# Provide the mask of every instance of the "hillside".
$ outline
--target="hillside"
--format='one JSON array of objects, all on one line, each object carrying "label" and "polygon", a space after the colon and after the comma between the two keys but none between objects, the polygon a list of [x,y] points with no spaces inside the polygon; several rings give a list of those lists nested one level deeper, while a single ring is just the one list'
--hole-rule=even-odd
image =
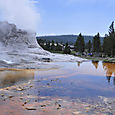
[{"label": "hillside", "polygon": [[[52,41],[53,39],[55,42],[57,42],[55,41],[64,43],[68,42],[70,44],[74,44],[78,36],[79,35],[59,35],[55,36],[41,36],[36,38],[39,39],[44,39]],[[93,38],[93,36],[84,36],[85,42],[86,43],[90,40],[94,39]],[[101,37],[101,42],[103,42],[103,37]]]}]

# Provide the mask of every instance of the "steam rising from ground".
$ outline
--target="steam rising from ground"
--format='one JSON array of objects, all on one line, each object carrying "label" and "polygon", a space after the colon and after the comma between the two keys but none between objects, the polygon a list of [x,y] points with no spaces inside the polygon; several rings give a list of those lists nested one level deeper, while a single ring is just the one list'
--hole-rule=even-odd
[{"label": "steam rising from ground", "polygon": [[19,28],[29,30],[36,31],[38,25],[37,25],[39,21],[40,17],[39,13],[37,13],[37,10],[35,6],[37,2],[34,0],[0,0],[0,21],[8,21],[8,22],[16,24],[18,27]]}]

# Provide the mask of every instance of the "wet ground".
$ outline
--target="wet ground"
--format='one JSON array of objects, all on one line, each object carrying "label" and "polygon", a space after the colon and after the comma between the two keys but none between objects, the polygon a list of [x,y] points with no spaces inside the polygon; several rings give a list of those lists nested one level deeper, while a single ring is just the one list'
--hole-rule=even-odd
[{"label": "wet ground", "polygon": [[3,68],[0,72],[0,111],[0,115],[55,115],[115,115],[115,64],[113,63],[91,62],[75,63],[69,62],[63,62],[61,63],[53,63],[59,67],[59,68],[31,70],[7,70],[9,69],[3,70]]}]

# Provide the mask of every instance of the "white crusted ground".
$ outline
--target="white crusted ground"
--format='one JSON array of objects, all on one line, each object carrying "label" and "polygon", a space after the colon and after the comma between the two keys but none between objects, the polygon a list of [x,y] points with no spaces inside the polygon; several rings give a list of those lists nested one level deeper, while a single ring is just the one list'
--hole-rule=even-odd
[{"label": "white crusted ground", "polygon": [[31,32],[29,32],[19,29],[17,29],[16,25],[12,24],[10,24],[7,22],[0,22],[0,68],[40,68],[41,65],[48,65],[47,61],[58,62],[71,61],[75,62],[76,61],[81,61],[79,62],[86,60],[84,59],[73,56],[69,55],[54,54],[44,50],[40,47],[36,40],[35,34]]}]

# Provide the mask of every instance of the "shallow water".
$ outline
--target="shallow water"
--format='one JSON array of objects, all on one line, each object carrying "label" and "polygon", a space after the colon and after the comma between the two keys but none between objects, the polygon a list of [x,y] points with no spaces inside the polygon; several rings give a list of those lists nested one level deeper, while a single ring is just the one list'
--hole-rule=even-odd
[{"label": "shallow water", "polygon": [[78,98],[76,97],[84,98],[101,96],[110,97],[115,97],[115,65],[114,63],[110,63],[94,62],[88,61],[90,62],[76,63],[69,62],[53,63],[57,66],[59,66],[60,67],[56,69],[42,70],[23,70],[17,71],[5,70],[0,71],[0,88],[1,88],[18,84],[24,82],[28,82],[28,80],[33,79],[34,81],[35,90],[33,90],[33,93],[38,96],[38,95],[45,96],[57,96],[73,98]]},{"label": "shallow water", "polygon": [[56,63],[62,66],[57,70],[53,70],[45,71],[44,72],[40,71],[36,72],[35,77],[35,86],[37,87],[41,86],[45,86],[47,87],[42,87],[37,89],[41,92],[40,95],[47,96],[61,96],[73,98],[79,97],[84,98],[101,96],[110,97],[115,97],[115,64],[113,63],[92,62],[75,63],[68,62],[70,63]]}]

